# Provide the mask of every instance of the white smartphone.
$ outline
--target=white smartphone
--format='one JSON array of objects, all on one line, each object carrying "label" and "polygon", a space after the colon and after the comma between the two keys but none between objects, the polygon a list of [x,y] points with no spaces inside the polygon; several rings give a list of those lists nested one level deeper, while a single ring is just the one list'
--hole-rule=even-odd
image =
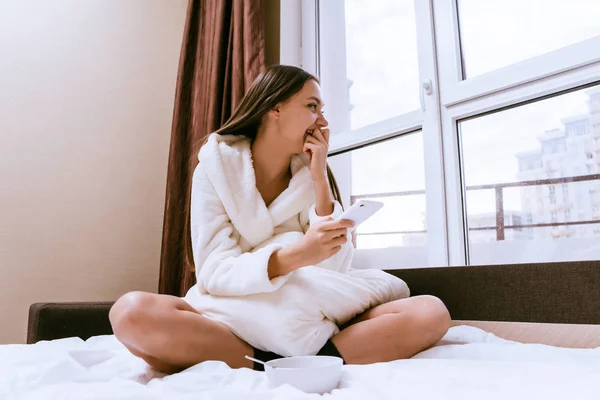
[{"label": "white smartphone", "polygon": [[337,218],[338,220],[342,219],[349,220],[353,221],[355,224],[355,228],[373,215],[383,207],[384,203],[375,201],[367,200],[359,200],[345,211]]}]

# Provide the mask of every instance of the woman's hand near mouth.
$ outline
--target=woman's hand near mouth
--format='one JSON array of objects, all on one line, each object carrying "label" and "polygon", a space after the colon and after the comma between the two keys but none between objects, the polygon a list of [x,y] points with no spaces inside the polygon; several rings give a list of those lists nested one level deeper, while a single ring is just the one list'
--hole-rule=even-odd
[{"label": "woman's hand near mouth", "polygon": [[308,157],[310,164],[310,170],[313,181],[315,182],[323,180],[327,182],[327,157],[330,132],[328,128],[316,128],[311,135],[307,136],[305,142],[303,151]]},{"label": "woman's hand near mouth", "polygon": [[310,164],[310,171],[313,181],[315,189],[316,205],[315,210],[318,216],[323,216],[332,214],[334,209],[332,197],[328,180],[327,169],[327,163],[328,147],[330,132],[328,128],[316,128],[311,135],[307,136],[304,146],[304,152],[308,157]]}]

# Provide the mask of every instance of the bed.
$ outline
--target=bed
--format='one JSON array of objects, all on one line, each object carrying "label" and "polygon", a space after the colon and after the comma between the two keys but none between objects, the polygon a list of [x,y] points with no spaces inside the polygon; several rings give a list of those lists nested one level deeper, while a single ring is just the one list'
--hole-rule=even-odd
[{"label": "bed", "polygon": [[[600,399],[600,261],[583,262],[387,270],[408,282],[413,295],[432,294],[441,298],[447,305],[453,317],[453,327],[437,345],[407,360],[363,366],[345,366],[341,387],[322,397],[333,399],[496,399],[516,398]],[[263,373],[246,369],[234,370],[219,362],[204,362],[175,375],[165,376],[150,369],[144,362],[129,354],[112,335],[107,317],[111,302],[101,303],[36,303],[30,309],[27,345],[0,345],[0,399],[307,399],[321,397],[302,393],[288,386],[269,388]]]}]

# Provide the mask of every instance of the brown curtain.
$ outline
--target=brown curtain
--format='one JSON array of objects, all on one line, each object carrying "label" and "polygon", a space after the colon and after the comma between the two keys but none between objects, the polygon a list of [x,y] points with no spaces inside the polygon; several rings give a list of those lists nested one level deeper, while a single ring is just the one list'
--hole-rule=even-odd
[{"label": "brown curtain", "polygon": [[159,283],[159,293],[181,296],[195,283],[189,227],[189,206],[192,174],[197,162],[197,154],[204,138],[223,124],[229,117],[251,83],[265,67],[263,0],[189,0],[179,67],[169,158]]}]

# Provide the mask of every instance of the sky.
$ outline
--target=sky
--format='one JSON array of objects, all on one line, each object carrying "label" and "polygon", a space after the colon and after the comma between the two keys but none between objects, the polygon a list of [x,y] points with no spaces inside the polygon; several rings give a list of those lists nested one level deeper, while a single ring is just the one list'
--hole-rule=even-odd
[{"label": "sky", "polygon": [[[345,0],[347,75],[353,82],[350,92],[352,130],[419,109],[419,88],[414,0]],[[466,66],[467,79],[596,36],[600,35],[600,0],[505,0],[501,1],[479,0],[459,0],[462,45]],[[518,164],[514,153],[539,149],[537,138],[546,130],[561,127],[561,119],[587,112],[586,97],[582,90],[568,94],[462,122],[461,127],[466,185],[473,185],[517,181]],[[352,194],[425,189],[422,132],[354,151],[352,155]],[[360,228],[364,231],[423,229],[424,195],[395,200]],[[470,214],[494,211],[493,195],[469,194],[467,207]],[[505,199],[505,209],[521,209],[519,191],[510,191]]]}]

